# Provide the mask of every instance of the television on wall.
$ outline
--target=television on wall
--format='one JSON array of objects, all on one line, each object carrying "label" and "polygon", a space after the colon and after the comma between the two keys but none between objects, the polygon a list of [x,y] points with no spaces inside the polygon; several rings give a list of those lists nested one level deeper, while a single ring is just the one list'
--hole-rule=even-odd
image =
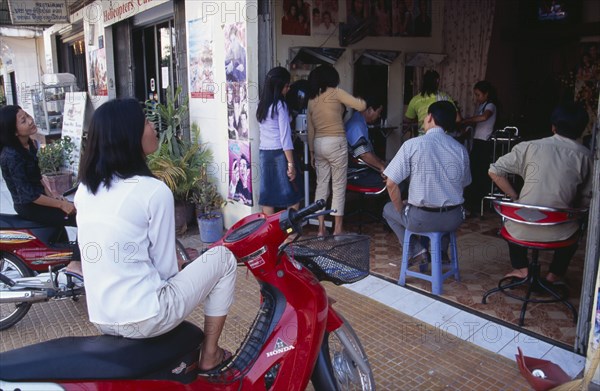
[{"label": "television on wall", "polygon": [[583,0],[537,0],[534,2],[536,6],[534,20],[543,25],[558,24],[572,24],[580,22],[582,4]]}]

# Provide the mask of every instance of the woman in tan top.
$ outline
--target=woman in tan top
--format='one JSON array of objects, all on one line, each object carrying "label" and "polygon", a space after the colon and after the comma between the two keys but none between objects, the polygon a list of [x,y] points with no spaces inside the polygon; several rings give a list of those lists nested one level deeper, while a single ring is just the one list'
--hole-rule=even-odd
[{"label": "woman in tan top", "polygon": [[[347,178],[348,154],[347,143],[343,121],[344,105],[359,111],[366,110],[366,104],[364,100],[354,97],[338,87],[339,81],[339,74],[332,66],[322,65],[311,71],[308,79],[309,85],[308,120],[308,142],[311,158],[311,163],[316,171],[317,181],[315,199],[322,199],[327,200],[330,194],[330,180],[332,191],[332,209],[337,210],[332,214],[335,218],[334,235],[343,233],[343,219]],[[319,226],[318,235],[323,236],[326,232],[324,222],[324,216],[319,216]]]}]

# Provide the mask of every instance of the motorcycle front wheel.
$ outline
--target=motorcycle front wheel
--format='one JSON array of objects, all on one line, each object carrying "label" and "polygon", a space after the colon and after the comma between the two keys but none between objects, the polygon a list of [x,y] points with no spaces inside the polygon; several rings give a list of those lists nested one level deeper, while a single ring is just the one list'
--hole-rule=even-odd
[{"label": "motorcycle front wheel", "polygon": [[[375,390],[375,385],[374,376],[366,354],[355,332],[349,323],[339,314],[343,321],[342,326],[336,330],[325,335],[320,355],[312,378],[315,389],[329,389],[339,391],[350,391],[354,390],[371,391]],[[324,372],[328,372],[330,376],[326,376]]]},{"label": "motorcycle front wheel", "polygon": [[[12,280],[24,277],[31,277],[33,274],[21,259],[11,254],[4,252],[0,252],[0,273]],[[20,303],[0,303],[0,331],[11,327],[22,319],[30,309],[31,303],[24,302]],[[9,289],[3,282],[0,282],[0,295],[2,295],[2,291]]]}]

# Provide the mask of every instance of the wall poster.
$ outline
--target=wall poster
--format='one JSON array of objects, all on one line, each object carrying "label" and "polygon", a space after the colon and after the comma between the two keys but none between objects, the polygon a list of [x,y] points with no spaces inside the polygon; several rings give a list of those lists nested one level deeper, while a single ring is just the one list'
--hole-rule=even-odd
[{"label": "wall poster", "polygon": [[405,36],[431,36],[432,23],[431,16],[431,0],[346,0],[347,4],[347,22],[349,30],[352,31],[355,27],[365,23],[369,23],[369,36],[392,36],[396,37]]},{"label": "wall poster", "polygon": [[338,15],[338,0],[313,0],[311,27],[312,35],[322,35],[331,36],[337,31]]},{"label": "wall poster", "polygon": [[600,43],[596,42],[590,43],[581,43],[580,50],[579,62],[575,74],[574,93],[575,101],[581,103],[585,108],[589,118],[588,124],[582,135],[582,140],[584,144],[590,147],[593,129],[596,121],[599,101],[600,67],[600,57],[599,53],[600,47]]},{"label": "wall poster", "polygon": [[108,96],[106,68],[106,59],[105,48],[93,50],[89,53],[90,60],[89,62],[90,66],[90,94],[96,96]]},{"label": "wall poster", "polygon": [[282,30],[282,34],[287,35],[311,35],[311,31],[310,18],[312,10],[312,6],[310,2],[301,0],[283,0],[283,16],[281,22]]},{"label": "wall poster", "polygon": [[253,206],[252,191],[252,175],[250,155],[250,146],[248,142],[232,140],[229,140],[229,176],[228,199],[241,202],[248,206]]},{"label": "wall poster", "polygon": [[190,92],[191,98],[214,99],[216,85],[214,81],[213,58],[213,41],[212,24],[209,19],[203,21],[202,18],[189,21],[188,32],[190,80]]}]

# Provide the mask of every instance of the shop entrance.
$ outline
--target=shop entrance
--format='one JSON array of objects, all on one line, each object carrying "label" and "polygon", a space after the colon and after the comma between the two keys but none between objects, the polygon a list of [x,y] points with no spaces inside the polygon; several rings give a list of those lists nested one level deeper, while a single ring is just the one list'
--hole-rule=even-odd
[{"label": "shop entrance", "polygon": [[176,38],[173,18],[159,23],[132,30],[132,49],[134,70],[133,74],[134,82],[134,92],[137,99],[141,101],[151,100],[162,103],[166,102],[167,89],[174,91],[177,86],[175,75],[176,61]]}]

